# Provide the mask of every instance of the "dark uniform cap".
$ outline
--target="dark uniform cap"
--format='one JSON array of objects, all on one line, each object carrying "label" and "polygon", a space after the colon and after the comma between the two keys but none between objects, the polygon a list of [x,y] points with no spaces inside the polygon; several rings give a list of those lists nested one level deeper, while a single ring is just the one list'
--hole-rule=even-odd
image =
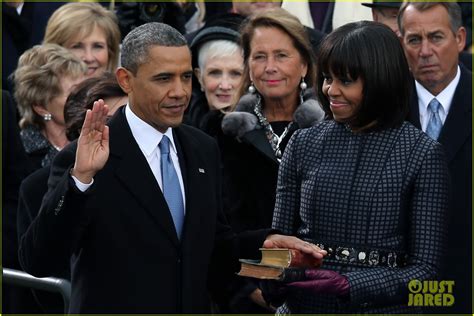
[{"label": "dark uniform cap", "polygon": [[367,7],[374,8],[395,8],[399,9],[402,3],[403,2],[393,1],[382,1],[374,0],[373,3],[362,3],[362,5]]}]

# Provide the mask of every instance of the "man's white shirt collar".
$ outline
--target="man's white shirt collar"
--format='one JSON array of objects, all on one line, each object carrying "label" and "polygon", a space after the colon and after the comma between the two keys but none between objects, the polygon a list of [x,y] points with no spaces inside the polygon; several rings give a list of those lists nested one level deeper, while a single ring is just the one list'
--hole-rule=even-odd
[{"label": "man's white shirt collar", "polygon": [[130,105],[127,103],[125,110],[125,114],[132,133],[140,148],[144,154],[148,157],[153,153],[154,153],[162,138],[165,134],[170,140],[170,146],[176,155],[177,152],[172,133],[172,128],[168,128],[164,134],[160,132],[137,116],[130,108]]},{"label": "man's white shirt collar", "polygon": [[460,80],[460,68],[458,64],[457,68],[457,72],[455,78],[451,81],[447,87],[436,96],[432,94],[417,81],[415,79],[415,83],[418,99],[418,104],[421,124],[424,131],[428,122],[429,117],[428,110],[428,106],[432,99],[435,98],[439,101],[441,105],[439,112],[443,124],[447,116],[451,107],[452,100],[457,86]]}]

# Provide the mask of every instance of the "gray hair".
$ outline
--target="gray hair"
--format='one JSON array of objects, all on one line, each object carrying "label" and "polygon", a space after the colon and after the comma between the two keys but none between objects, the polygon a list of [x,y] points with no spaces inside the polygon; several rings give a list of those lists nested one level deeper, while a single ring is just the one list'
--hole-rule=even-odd
[{"label": "gray hair", "polygon": [[226,57],[234,55],[235,53],[239,53],[243,56],[243,53],[239,45],[233,41],[225,40],[212,40],[204,44],[199,48],[198,55],[198,67],[203,70],[208,60],[213,58],[220,57]]},{"label": "gray hair", "polygon": [[187,41],[181,33],[169,25],[161,23],[154,22],[144,24],[132,30],[123,40],[121,51],[121,65],[135,75],[137,73],[139,66],[147,62],[150,48],[154,46],[179,47],[187,45]]},{"label": "gray hair", "polygon": [[405,11],[408,6],[413,6],[417,11],[422,12],[430,9],[438,5],[442,6],[447,10],[450,22],[450,26],[454,35],[462,25],[462,15],[461,8],[458,3],[454,2],[404,2],[402,5],[398,14],[397,20],[400,33],[404,35],[405,31],[403,27],[402,22],[403,16]]}]

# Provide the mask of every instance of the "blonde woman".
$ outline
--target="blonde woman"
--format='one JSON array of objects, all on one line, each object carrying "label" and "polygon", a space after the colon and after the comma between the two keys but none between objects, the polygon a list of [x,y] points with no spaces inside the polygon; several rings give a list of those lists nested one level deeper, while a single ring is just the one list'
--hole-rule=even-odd
[{"label": "blonde woman", "polygon": [[52,14],[47,25],[44,39],[44,43],[53,43],[65,47],[71,51],[87,65],[87,77],[95,77],[100,75],[106,71],[114,71],[117,66],[119,53],[120,35],[117,18],[113,12],[108,10],[97,3],[69,3],[62,6]]},{"label": "blonde woman", "polygon": [[20,125],[22,142],[28,155],[31,159],[35,169],[49,165],[56,153],[68,143],[65,132],[65,127],[63,111],[66,99],[75,85],[82,81],[87,70],[87,66],[68,50],[63,47],[53,44],[47,44],[40,46],[35,46],[21,55],[14,76],[15,91],[14,95],[21,115]]}]

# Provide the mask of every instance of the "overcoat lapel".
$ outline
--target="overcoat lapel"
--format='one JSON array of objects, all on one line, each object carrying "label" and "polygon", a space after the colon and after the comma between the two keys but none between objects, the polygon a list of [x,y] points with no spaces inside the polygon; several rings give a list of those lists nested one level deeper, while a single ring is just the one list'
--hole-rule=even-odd
[{"label": "overcoat lapel", "polygon": [[415,85],[415,81],[413,80],[412,79],[412,84],[411,86],[412,90],[410,95],[409,112],[408,118],[409,122],[413,124],[416,127],[421,130],[421,124],[419,116],[418,98]]},{"label": "overcoat lapel", "polygon": [[449,164],[463,145],[469,138],[472,132],[471,120],[472,110],[472,99],[471,95],[472,79],[472,74],[466,70],[463,66],[460,66],[461,70],[461,77],[453,98],[451,108],[442,129],[438,141],[444,146]]},{"label": "overcoat lapel", "polygon": [[203,204],[202,197],[207,196],[206,191],[211,189],[209,187],[210,183],[206,182],[206,171],[205,156],[197,145],[198,141],[194,141],[193,135],[182,127],[173,128],[173,134],[176,146],[185,189],[186,203],[186,211],[184,225],[182,234],[182,241],[193,237],[192,230],[201,227],[200,222],[199,206]]},{"label": "overcoat lapel", "polygon": [[254,147],[268,158],[278,164],[277,160],[270,144],[266,137],[265,133],[261,130],[253,130],[249,132],[248,132],[241,137],[242,141],[251,145]]}]

